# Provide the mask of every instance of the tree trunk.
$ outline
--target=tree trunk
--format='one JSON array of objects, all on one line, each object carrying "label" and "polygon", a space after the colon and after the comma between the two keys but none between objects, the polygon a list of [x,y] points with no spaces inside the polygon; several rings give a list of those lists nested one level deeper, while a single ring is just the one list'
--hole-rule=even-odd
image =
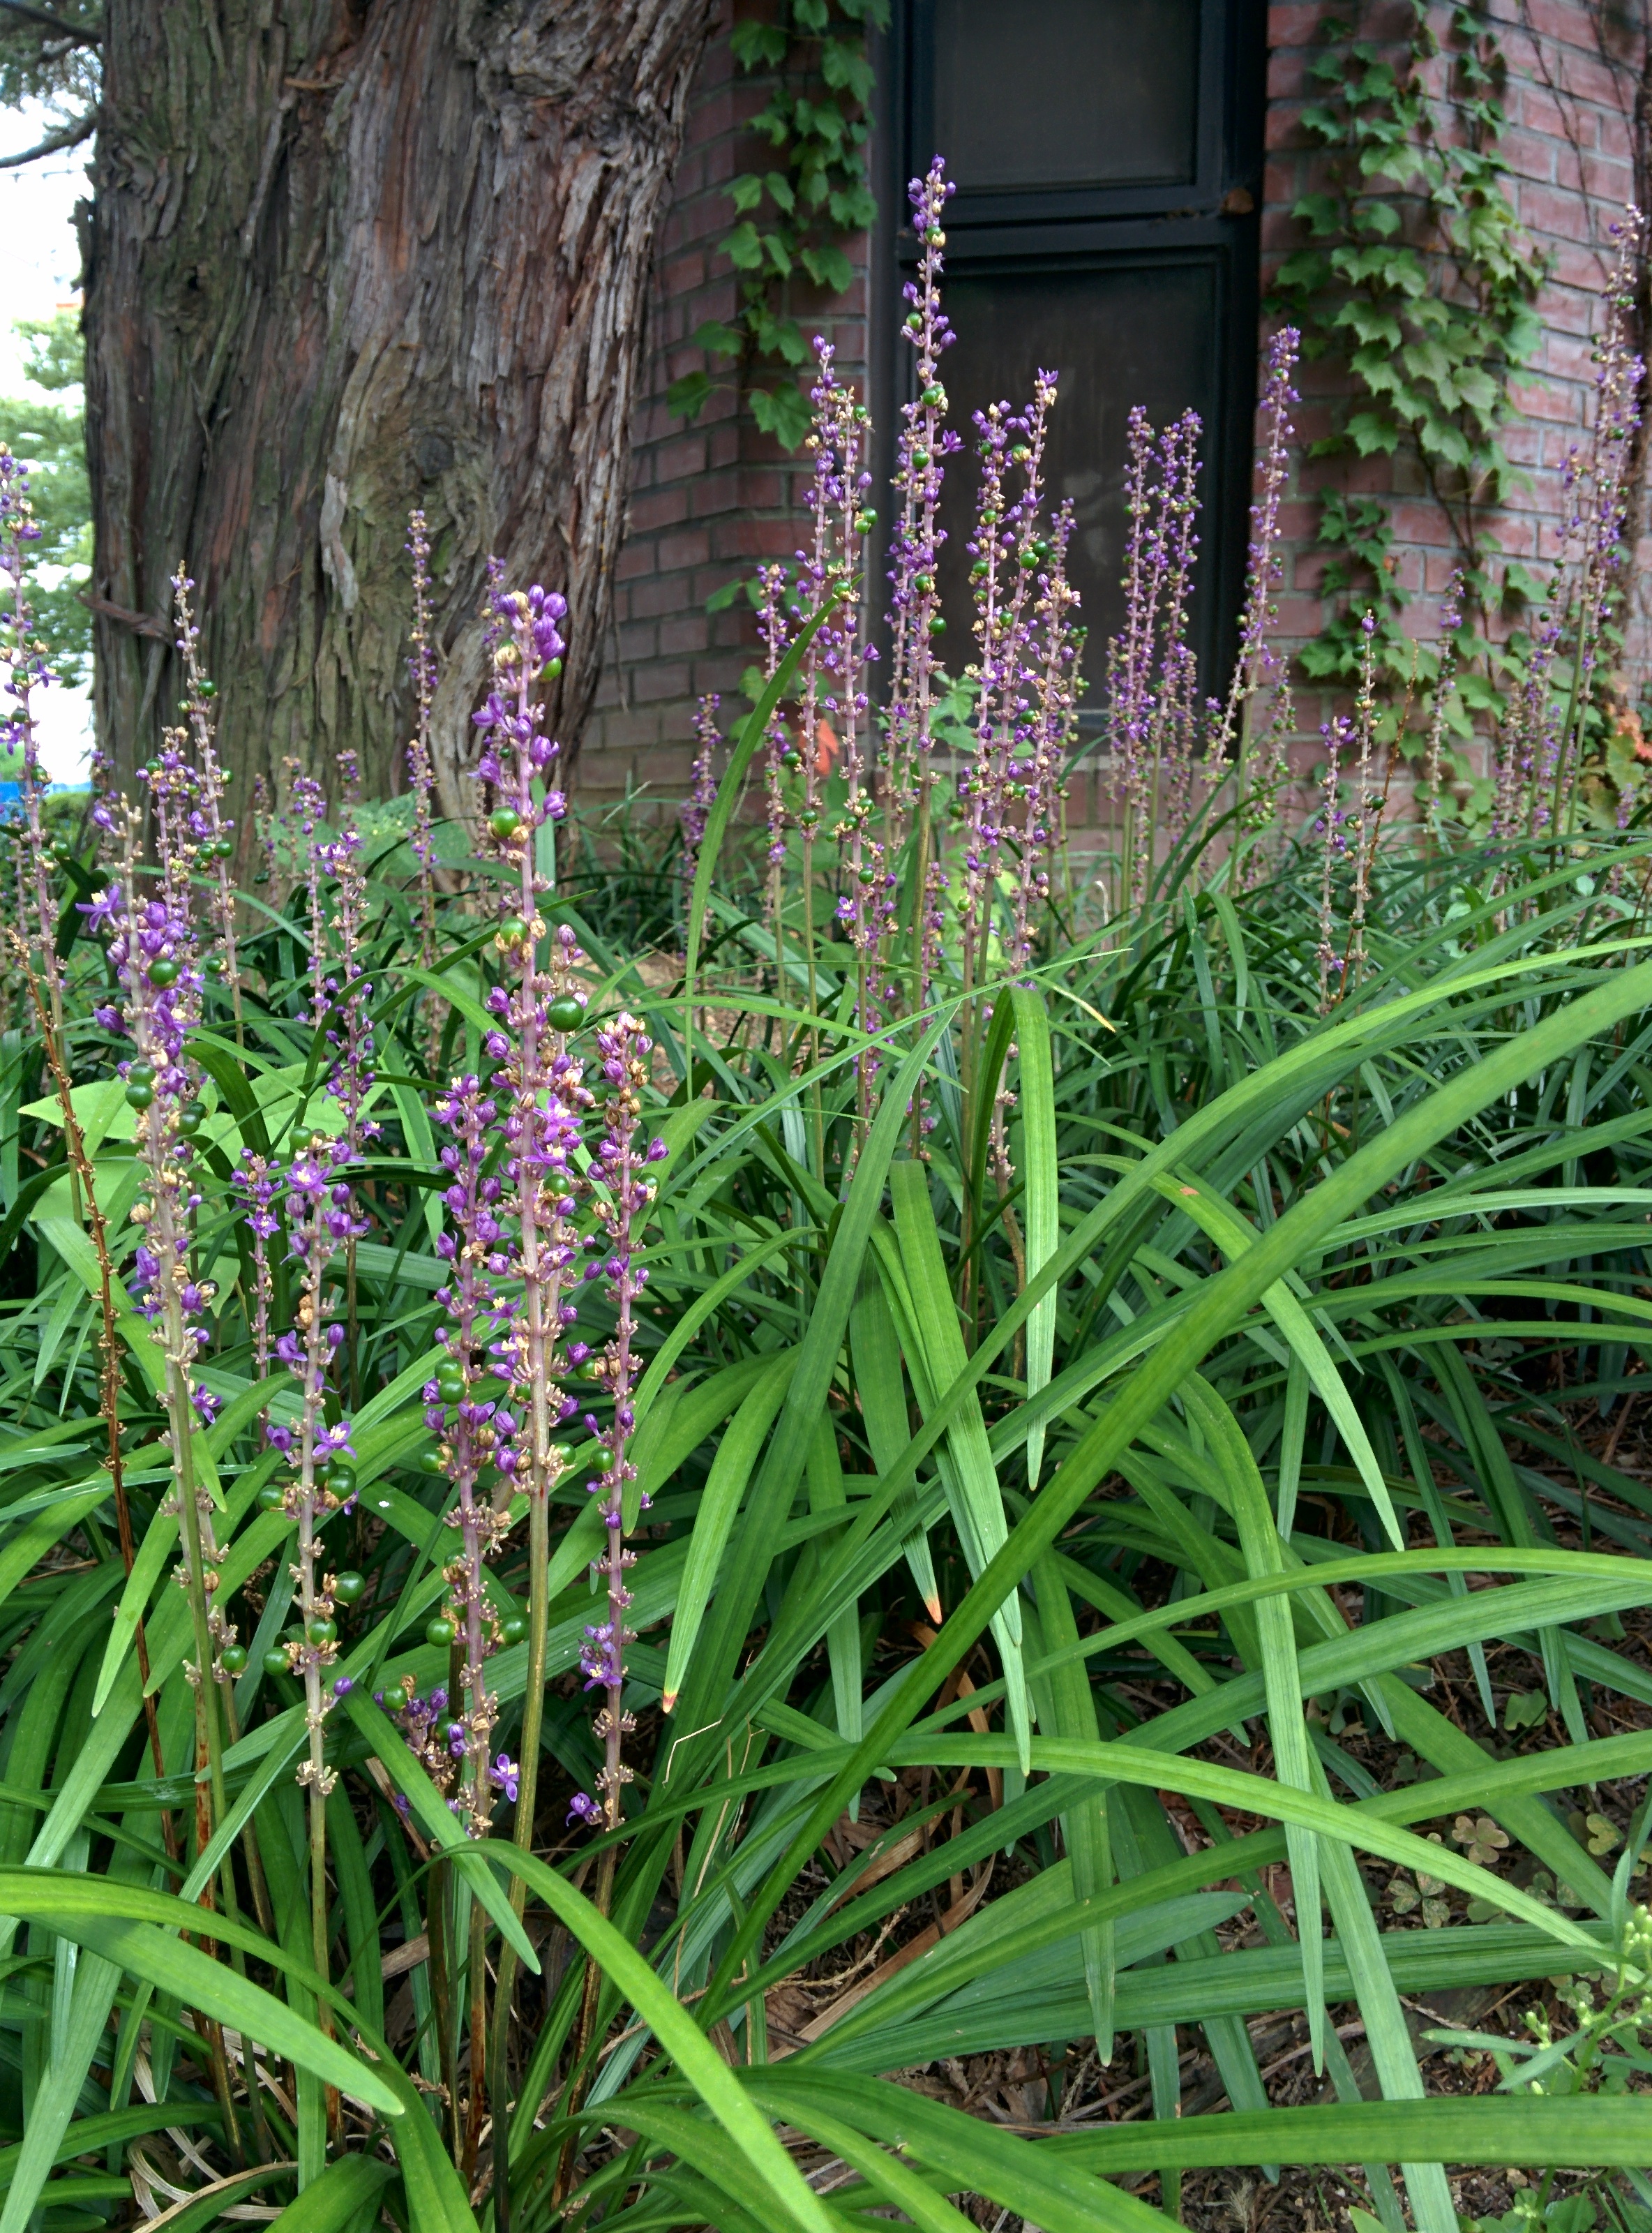
[{"label": "tree trunk", "polygon": [[178,693],[168,585],[180,564],[194,580],[240,817],[255,774],[275,783],[289,754],[335,792],[338,753],[356,752],[369,797],[406,788],[410,507],[428,515],[442,661],[435,752],[442,811],[467,811],[470,721],[485,661],[478,615],[490,553],[515,585],[538,580],[568,596],[569,652],[549,714],[571,751],[597,681],[628,489],[629,440],[654,241],[715,0],[109,0],[102,118],[86,225],[88,451],[93,469],[98,728],[121,780],[153,750]]}]

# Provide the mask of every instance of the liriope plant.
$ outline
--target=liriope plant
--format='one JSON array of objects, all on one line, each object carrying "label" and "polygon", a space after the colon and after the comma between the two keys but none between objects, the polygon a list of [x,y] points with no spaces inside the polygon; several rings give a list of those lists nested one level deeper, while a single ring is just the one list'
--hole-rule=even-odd
[{"label": "liriope plant", "polygon": [[[866,426],[823,355],[811,536],[770,592],[771,672],[716,780],[707,712],[677,953],[623,952],[555,882],[562,797],[535,692],[562,649],[555,593],[493,583],[474,825],[435,826],[422,719],[405,828],[290,778],[229,913],[225,817],[192,609],[179,604],[186,720],[146,771],[142,814],[98,798],[80,843],[49,837],[32,708],[50,678],[27,615],[27,490],[3,470],[14,732],[24,756],[0,1125],[0,2230],[263,2211],[290,2230],[1029,2223],[1065,2233],[1165,2223],[1201,2168],[1330,2166],[1382,2226],[1455,2233],[1450,2165],[1530,2171],[1535,2203],[1580,2188],[1620,2220],[1652,2154],[1641,2072],[1650,1679],[1624,1636],[1648,1605],[1652,1498],[1620,1447],[1644,1378],[1652,1003],[1638,843],[1473,846],[1433,817],[1410,843],[1360,796],[1298,839],[1275,826],[1281,714],[1262,636],[1274,556],[1266,470],[1239,676],[1204,733],[1184,650],[1193,433],[1141,463],[1134,629],[1105,661],[1124,811],[1119,858],[1080,878],[1062,828],[1061,773],[1082,749],[1066,525],[1036,480],[1054,384],[982,420],[975,687],[954,694],[939,664],[937,503],[947,462],[940,168],[914,186],[923,260],[907,317],[920,377],[899,443],[895,663],[884,718],[868,688]],[[1409,2007],[1487,1984],[1544,2005],[1527,2028],[1416,2039]],[[1328,2100],[1275,2106],[1260,2040],[1284,2010]],[[1020,2115],[998,2122],[944,2079],[1015,2056]],[[753,763],[764,771],[764,857],[741,900],[737,805]],[[1496,2091],[1449,2092],[1432,2048],[1485,2056]],[[1267,455],[1283,440],[1290,345],[1275,352]],[[420,705],[437,652],[417,604]]]}]

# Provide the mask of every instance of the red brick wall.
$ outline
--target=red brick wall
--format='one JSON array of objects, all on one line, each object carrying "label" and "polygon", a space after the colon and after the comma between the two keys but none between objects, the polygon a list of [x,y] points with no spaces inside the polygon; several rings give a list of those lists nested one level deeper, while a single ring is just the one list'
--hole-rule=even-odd
[{"label": "red brick wall", "polygon": [[[723,187],[738,172],[762,166],[764,146],[747,129],[767,90],[733,70],[727,28],[758,0],[724,0],[725,18],[703,66],[661,249],[650,318],[651,385],[638,426],[629,533],[617,573],[614,639],[576,780],[589,806],[615,799],[631,784],[670,812],[684,791],[694,701],[702,692],[721,692],[726,717],[743,709],[738,677],[756,652],[752,616],[745,605],[710,615],[705,602],[713,589],[796,548],[805,464],[758,433],[728,388],[717,393],[693,427],[668,417],[664,399],[669,381],[705,361],[690,342],[702,320],[728,318],[737,308],[736,277],[714,247],[732,220]],[[1518,389],[1524,418],[1509,433],[1510,451],[1532,478],[1497,525],[1503,550],[1535,568],[1553,554],[1564,450],[1587,424],[1590,348],[1610,246],[1606,229],[1633,192],[1633,105],[1642,59],[1638,34],[1597,30],[1597,21],[1635,14],[1603,0],[1495,0],[1509,74],[1505,153],[1519,218],[1554,265],[1538,305],[1544,332],[1535,362]],[[1285,517],[1289,545],[1278,635],[1288,644],[1316,635],[1332,613],[1319,590],[1327,556],[1315,548],[1318,492],[1331,485],[1395,498],[1395,557],[1403,584],[1416,594],[1405,624],[1424,638],[1437,633],[1437,599],[1454,560],[1447,524],[1408,461],[1298,461]],[[1410,10],[1374,0],[1281,0],[1271,6],[1263,279],[1305,236],[1290,210],[1316,184],[1322,162],[1300,123],[1322,19],[1360,12],[1362,35],[1399,34]],[[794,302],[807,332],[822,327],[838,342],[841,366],[859,376],[868,356],[865,280],[842,302]],[[1304,443],[1330,426],[1336,384],[1324,366],[1304,367],[1298,423]],[[1299,685],[1304,727],[1311,734],[1330,709],[1330,699]]]},{"label": "red brick wall", "polygon": [[[800,541],[796,511],[810,471],[805,452],[790,456],[756,428],[727,386],[718,390],[692,426],[667,413],[665,394],[672,381],[707,363],[691,339],[704,321],[732,319],[739,306],[735,273],[714,247],[735,222],[724,187],[736,174],[766,166],[768,146],[747,127],[767,98],[768,86],[735,70],[728,36],[734,17],[754,12],[753,0],[723,0],[724,18],[702,66],[660,249],[650,312],[648,396],[637,425],[629,531],[616,574],[614,639],[576,771],[581,800],[588,808],[624,795],[628,783],[671,812],[684,792],[695,704],[701,693],[720,692],[725,724],[745,710],[738,678],[758,654],[754,617],[743,596],[736,608],[708,615],[706,602],[717,588],[751,575],[759,562],[791,556]],[[836,344],[839,370],[863,381],[867,351],[865,285],[861,281],[847,298],[821,297],[801,287],[790,305],[810,337],[819,331]],[[864,270],[867,244],[853,259]]]},{"label": "red brick wall", "polygon": [[[1501,153],[1512,168],[1506,188],[1523,226],[1552,267],[1537,304],[1543,333],[1533,362],[1513,390],[1520,412],[1506,446],[1529,478],[1497,519],[1493,532],[1505,554],[1537,571],[1552,558],[1563,511],[1560,477],[1568,445],[1583,439],[1592,407],[1591,336],[1600,322],[1602,285],[1613,253],[1608,228],[1634,195],[1633,107],[1642,64],[1641,34],[1621,28],[1636,11],[1590,0],[1498,0],[1492,11],[1509,69]],[[1455,560],[1451,535],[1415,463],[1402,456],[1298,464],[1285,521],[1291,542],[1278,634],[1296,643],[1318,632],[1334,609],[1318,593],[1328,556],[1314,548],[1319,492],[1329,486],[1392,497],[1397,576],[1415,598],[1402,624],[1424,640],[1438,635],[1439,597]],[[1289,212],[1300,195],[1324,185],[1324,159],[1300,122],[1304,104],[1317,96],[1307,67],[1321,50],[1317,28],[1325,15],[1356,12],[1315,0],[1271,5],[1263,249],[1265,291],[1270,274],[1308,235]],[[1297,383],[1304,400],[1296,420],[1304,444],[1330,430],[1337,384],[1327,367],[1309,365]],[[1359,27],[1365,36],[1401,32],[1410,11],[1367,0]],[[1298,685],[1304,728],[1316,729],[1332,701]]]}]

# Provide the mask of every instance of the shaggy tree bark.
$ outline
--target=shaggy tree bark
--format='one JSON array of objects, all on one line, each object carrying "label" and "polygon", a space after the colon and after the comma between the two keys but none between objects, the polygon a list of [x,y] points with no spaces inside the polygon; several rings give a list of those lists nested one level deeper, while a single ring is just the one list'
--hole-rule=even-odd
[{"label": "shaggy tree bark", "polygon": [[334,791],[337,753],[356,752],[371,794],[405,788],[409,507],[422,504],[430,522],[443,661],[436,747],[442,809],[465,811],[470,721],[485,661],[477,615],[491,552],[517,584],[538,580],[568,595],[569,654],[550,713],[573,745],[596,683],[628,493],[630,429],[654,244],[715,0],[109,0],[105,36],[103,104],[86,231],[88,446],[93,477],[100,732],[121,777],[150,752],[177,696],[168,579],[180,563],[197,582],[226,758],[243,803],[257,772],[274,779],[289,754]]}]

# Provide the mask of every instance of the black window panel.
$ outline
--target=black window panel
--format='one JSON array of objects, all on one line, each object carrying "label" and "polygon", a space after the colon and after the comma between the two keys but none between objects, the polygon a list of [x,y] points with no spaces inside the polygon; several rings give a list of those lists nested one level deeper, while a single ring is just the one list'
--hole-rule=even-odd
[{"label": "black window panel", "polygon": [[[1096,707],[1106,641],[1122,620],[1126,419],[1139,402],[1157,429],[1191,407],[1203,420],[1200,562],[1193,607],[1193,637],[1207,689],[1219,689],[1234,646],[1244,570],[1255,388],[1265,15],[1262,0],[896,0],[892,36],[878,63],[888,92],[880,144],[884,267],[892,291],[917,260],[905,186],[940,152],[958,189],[946,211],[946,303],[959,338],[942,362],[953,421],[967,446],[949,470],[941,576],[951,667],[970,658],[966,549],[976,481],[971,412],[993,400],[1024,407],[1040,365],[1061,374],[1049,455],[1050,496],[1072,498],[1077,524],[1072,565],[1090,636],[1086,664]],[[878,344],[885,393],[897,405],[911,395],[912,355],[885,326]]]},{"label": "black window panel", "polygon": [[1200,107],[1200,0],[937,0],[926,12],[931,57],[931,127],[934,146],[946,151],[961,195],[1043,188],[1191,186],[1198,174]]},{"label": "black window panel", "polygon": [[[1220,485],[1230,370],[1225,342],[1228,273],[1220,253],[1208,249],[1167,259],[1157,256],[1114,257],[1076,267],[967,266],[947,278],[944,303],[959,337],[942,363],[953,425],[965,436],[966,454],[951,463],[941,517],[949,536],[939,572],[953,666],[962,665],[970,623],[967,541],[979,478],[973,413],[999,400],[1018,410],[1031,402],[1037,368],[1056,370],[1061,378],[1047,446],[1045,484],[1052,508],[1070,498],[1076,518],[1070,566],[1091,642],[1087,668],[1097,679],[1102,647],[1122,622],[1128,412],[1139,401],[1159,428],[1192,407],[1203,421],[1201,491],[1207,511],[1221,518],[1230,492]],[[1223,537],[1206,535],[1193,609],[1201,669],[1211,674],[1225,592]]]}]

